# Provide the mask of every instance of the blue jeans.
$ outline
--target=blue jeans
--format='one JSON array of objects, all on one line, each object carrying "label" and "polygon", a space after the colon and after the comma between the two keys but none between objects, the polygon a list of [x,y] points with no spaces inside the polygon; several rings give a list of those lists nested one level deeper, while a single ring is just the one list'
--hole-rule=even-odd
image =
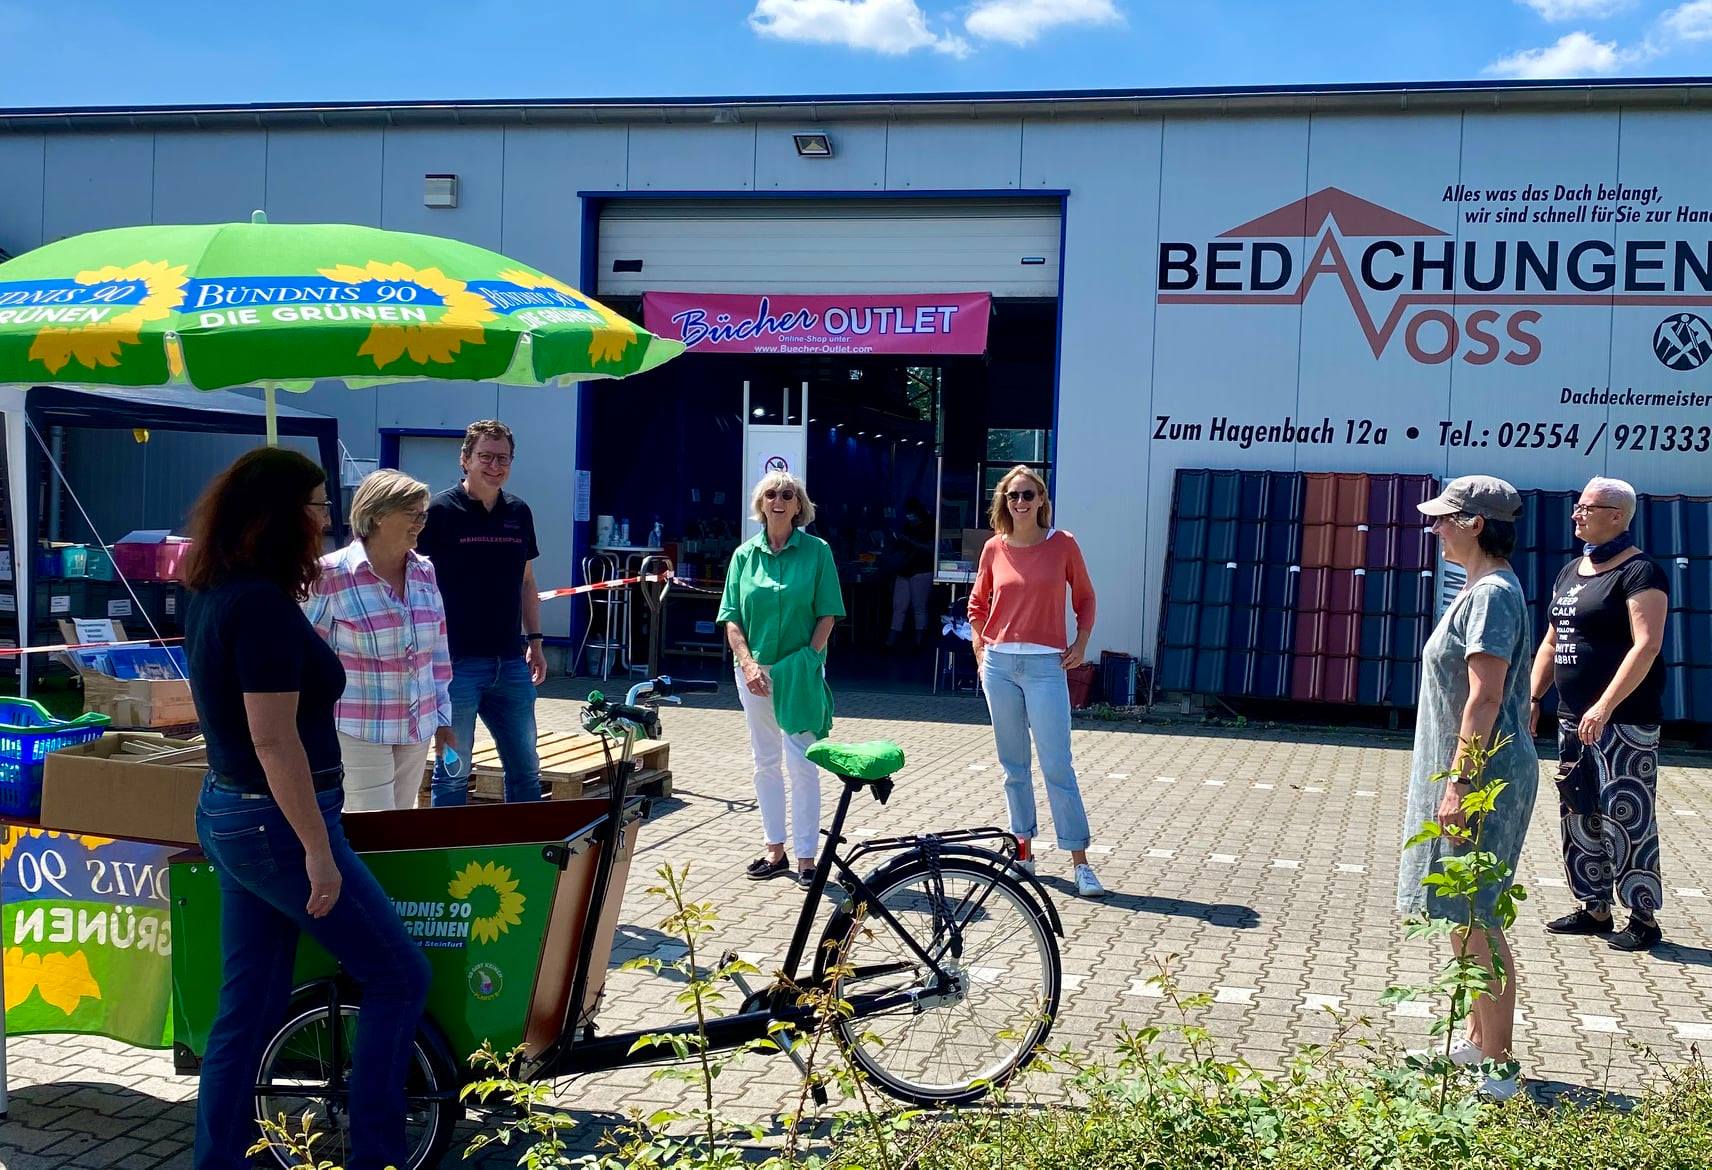
[{"label": "blue jeans", "polygon": [[442,760],[437,759],[431,783],[431,806],[464,806],[468,800],[469,771],[477,714],[494,739],[504,772],[504,791],[507,802],[534,801],[541,799],[540,772],[535,711],[536,690],[525,658],[520,655],[508,657],[454,657],[453,673],[449,688],[461,777],[448,776]]},{"label": "blue jeans", "polygon": [[989,648],[983,659],[982,682],[991,716],[999,760],[1004,773],[1011,832],[1018,837],[1035,838],[1038,828],[1034,791],[1031,778],[1030,733],[1039,759],[1059,849],[1084,850],[1090,844],[1090,829],[1072,763],[1070,736],[1071,716],[1066,673],[1056,655],[1007,653]]},{"label": "blue jeans", "polygon": [[217,875],[221,891],[222,988],[201,1067],[194,1150],[195,1170],[248,1170],[252,1163],[244,1152],[261,1134],[255,1120],[255,1087],[262,1051],[286,1016],[299,935],[307,933],[331,953],[362,989],[349,1084],[349,1121],[352,1155],[347,1170],[373,1170],[406,1163],[404,1076],[429,987],[429,963],[407,935],[388,897],[346,841],[341,825],[342,791],[338,788],[316,794],[343,886],[332,911],[316,920],[305,912],[310,892],[302,843],[271,796],[235,794],[215,787],[211,778],[204,783],[196,815],[198,838]]}]

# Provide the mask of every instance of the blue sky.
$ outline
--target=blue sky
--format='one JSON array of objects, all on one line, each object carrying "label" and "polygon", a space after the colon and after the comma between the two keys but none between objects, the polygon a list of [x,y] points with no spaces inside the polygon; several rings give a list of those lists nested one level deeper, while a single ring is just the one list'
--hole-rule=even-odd
[{"label": "blue sky", "polygon": [[725,95],[1130,87],[1497,78],[1696,75],[1712,73],[1712,0],[1439,0],[1430,4],[1395,0],[832,0],[420,0],[407,4],[314,0],[242,7],[233,0],[43,5],[0,0],[0,26],[9,32],[0,65],[0,107],[220,102]]}]

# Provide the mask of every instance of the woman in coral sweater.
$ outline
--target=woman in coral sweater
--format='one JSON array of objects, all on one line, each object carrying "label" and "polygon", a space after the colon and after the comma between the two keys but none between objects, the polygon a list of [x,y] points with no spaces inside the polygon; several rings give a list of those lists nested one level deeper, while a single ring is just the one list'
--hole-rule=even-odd
[{"label": "woman in coral sweater", "polygon": [[[1038,827],[1030,766],[1030,734],[1040,762],[1059,849],[1070,851],[1078,895],[1097,898],[1106,894],[1086,856],[1091,834],[1072,762],[1070,712],[1066,671],[1083,663],[1095,616],[1095,594],[1080,548],[1072,535],[1051,527],[1051,506],[1043,479],[1021,464],[1002,477],[993,495],[990,518],[995,534],[984,546],[968,608],[976,658],[989,708],[1005,784],[1011,831],[1018,837],[1020,863],[1032,873],[1034,865],[1031,843]],[[1076,618],[1075,640],[1067,638],[1064,610],[1067,589]]]}]

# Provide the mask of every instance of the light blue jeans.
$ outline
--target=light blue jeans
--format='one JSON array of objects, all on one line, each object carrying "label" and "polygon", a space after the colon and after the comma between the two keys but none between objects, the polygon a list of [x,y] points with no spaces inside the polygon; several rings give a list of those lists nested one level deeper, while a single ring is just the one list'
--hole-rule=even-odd
[{"label": "light blue jeans", "polygon": [[1031,773],[1030,734],[1039,760],[1059,849],[1084,850],[1090,844],[1090,829],[1072,763],[1070,736],[1071,716],[1066,673],[1056,655],[1010,653],[989,649],[984,656],[982,681],[992,721],[999,760],[1005,774],[1005,790],[1012,834],[1032,839],[1039,831]]},{"label": "light blue jeans", "polygon": [[449,688],[457,750],[464,760],[462,776],[449,776],[442,759],[437,759],[431,782],[432,807],[461,806],[467,804],[475,725],[478,714],[492,736],[503,768],[505,800],[510,803],[541,800],[540,773],[535,710],[536,692],[526,660],[521,654],[504,658],[482,657],[460,657],[452,659],[453,674]]}]

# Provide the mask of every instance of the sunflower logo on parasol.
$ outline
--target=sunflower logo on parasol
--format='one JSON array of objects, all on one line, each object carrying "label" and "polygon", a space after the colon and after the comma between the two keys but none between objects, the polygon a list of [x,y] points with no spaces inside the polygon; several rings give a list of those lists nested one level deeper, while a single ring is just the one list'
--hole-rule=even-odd
[{"label": "sunflower logo on parasol", "polygon": [[518,883],[509,868],[491,863],[471,862],[454,877],[448,887],[449,897],[472,902],[472,935],[476,941],[494,942],[512,927],[521,924],[526,899],[517,889]]}]

